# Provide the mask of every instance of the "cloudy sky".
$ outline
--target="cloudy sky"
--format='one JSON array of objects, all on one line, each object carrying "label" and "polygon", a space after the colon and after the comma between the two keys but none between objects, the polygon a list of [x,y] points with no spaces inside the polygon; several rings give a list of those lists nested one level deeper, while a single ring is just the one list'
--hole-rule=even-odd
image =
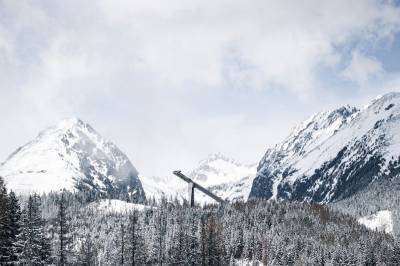
[{"label": "cloudy sky", "polygon": [[400,89],[400,2],[380,0],[291,1],[243,0],[201,1],[194,0],[146,1],[123,0],[65,1],[0,0],[0,162],[19,146],[34,138],[39,131],[67,117],[78,117],[90,124],[105,137],[114,141],[130,158],[143,175],[167,175],[171,170],[190,168],[210,153],[219,152],[246,163],[256,163],[268,147],[283,139],[297,123],[314,113],[346,104],[361,106],[379,94]]}]

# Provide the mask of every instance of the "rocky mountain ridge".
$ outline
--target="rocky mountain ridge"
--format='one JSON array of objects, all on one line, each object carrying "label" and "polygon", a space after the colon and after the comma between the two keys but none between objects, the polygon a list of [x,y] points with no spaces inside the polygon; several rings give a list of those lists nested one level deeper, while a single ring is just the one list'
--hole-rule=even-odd
[{"label": "rocky mountain ridge", "polygon": [[349,106],[341,107],[332,111],[319,113],[306,120],[294,129],[292,133],[283,142],[268,150],[258,165],[258,171],[251,190],[250,197],[272,199],[282,199],[326,203],[346,198],[364,189],[377,180],[383,178],[396,178],[400,170],[400,93],[394,92],[378,97],[367,106],[361,109]]}]

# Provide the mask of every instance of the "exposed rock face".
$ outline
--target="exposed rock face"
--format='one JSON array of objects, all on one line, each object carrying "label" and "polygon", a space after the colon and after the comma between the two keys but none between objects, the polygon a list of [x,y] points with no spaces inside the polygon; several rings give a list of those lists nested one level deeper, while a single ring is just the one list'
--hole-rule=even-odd
[{"label": "exposed rock face", "polygon": [[269,199],[284,199],[325,203],[349,197],[373,183],[383,179],[396,178],[400,170],[400,93],[389,93],[372,101],[372,103],[362,109],[346,106],[332,111],[316,114],[299,125],[294,130],[283,142],[268,150],[258,165],[258,171],[251,190],[250,197],[257,197]]}]

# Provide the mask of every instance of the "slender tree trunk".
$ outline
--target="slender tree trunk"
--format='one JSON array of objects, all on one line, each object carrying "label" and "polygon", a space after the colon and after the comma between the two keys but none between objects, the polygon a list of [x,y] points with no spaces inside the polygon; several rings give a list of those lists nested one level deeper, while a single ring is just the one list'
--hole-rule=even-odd
[{"label": "slender tree trunk", "polygon": [[122,222],[121,225],[121,265],[124,265],[124,226]]},{"label": "slender tree trunk", "polygon": [[65,235],[64,228],[64,218],[65,220],[64,213],[64,196],[62,193],[61,197],[60,206],[60,215],[59,219],[60,229],[60,265],[63,266],[65,265],[65,260],[64,255],[65,257],[64,251],[65,247],[64,246],[64,233]]},{"label": "slender tree trunk", "polygon": [[132,215],[131,224],[131,239],[132,249],[131,253],[132,257],[132,266],[135,266],[135,263],[136,247],[137,240],[136,235],[136,225],[137,221],[136,212],[134,211]]}]

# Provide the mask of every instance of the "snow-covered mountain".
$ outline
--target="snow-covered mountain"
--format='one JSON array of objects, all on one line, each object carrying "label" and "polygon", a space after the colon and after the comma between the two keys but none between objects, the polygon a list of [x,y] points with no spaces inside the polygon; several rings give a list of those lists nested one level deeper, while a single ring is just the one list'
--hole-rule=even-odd
[{"label": "snow-covered mountain", "polygon": [[[186,174],[186,175],[199,184],[207,188],[215,194],[222,198],[230,201],[239,200],[247,200],[249,195],[253,180],[256,173],[256,165],[248,165],[242,164],[219,153],[209,155],[207,159],[202,160],[196,168]],[[210,198],[199,191],[195,196],[205,202],[212,201]]]},{"label": "snow-covered mountain", "polygon": [[332,111],[319,113],[306,120],[294,129],[292,133],[281,143],[268,150],[258,165],[258,171],[251,190],[250,197],[256,197],[319,202],[326,203],[346,198],[366,188],[371,184],[383,180],[396,179],[400,171],[400,93],[389,93],[374,100],[368,105],[361,109],[348,106],[342,107]]},{"label": "snow-covered mountain", "polygon": [[90,126],[77,118],[63,120],[57,125],[42,131],[34,140],[19,148],[13,153],[9,157],[5,162],[0,165],[0,174],[5,180],[9,188],[17,192],[23,193],[32,191],[43,192],[58,191],[62,189],[86,191],[93,196],[128,199],[133,202],[141,202],[146,198],[137,171],[128,158],[115,144],[103,138]]},{"label": "snow-covered mountain", "polygon": [[[256,165],[249,165],[241,164],[219,153],[209,155],[206,159],[202,160],[196,168],[190,171],[185,171],[186,175],[196,182],[212,191],[214,193],[224,199],[233,200],[247,200],[256,171]],[[142,181],[146,194],[150,197],[158,198],[162,195],[169,197],[188,198],[187,184],[172,174],[166,177],[140,177]],[[211,203],[213,200],[199,191],[195,191],[195,201],[202,203]]]}]

